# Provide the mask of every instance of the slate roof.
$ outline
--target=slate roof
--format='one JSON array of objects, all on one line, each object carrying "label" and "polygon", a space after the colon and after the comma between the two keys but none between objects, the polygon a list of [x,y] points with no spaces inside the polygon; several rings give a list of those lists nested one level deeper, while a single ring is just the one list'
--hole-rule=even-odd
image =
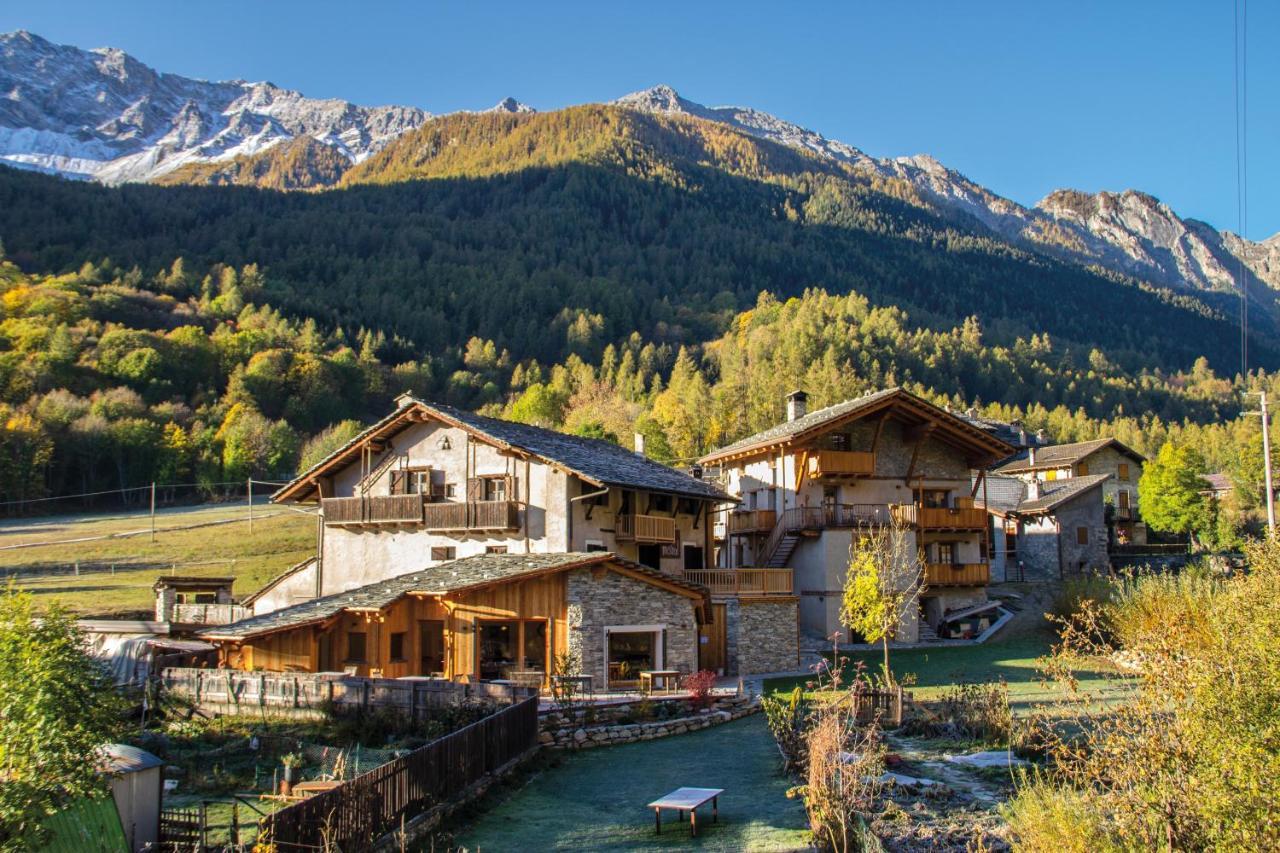
[{"label": "slate roof", "polygon": [[400,575],[354,589],[326,596],[202,632],[200,637],[217,640],[241,640],[324,621],[345,611],[383,610],[410,592],[445,594],[498,583],[525,575],[551,572],[604,563],[617,563],[631,570],[701,594],[707,593],[703,587],[618,557],[610,552],[570,553],[548,554],[486,554],[463,558],[425,569]]},{"label": "slate roof", "polygon": [[994,470],[1003,474],[1021,473],[1030,471],[1069,467],[1095,452],[1110,445],[1139,462],[1146,462],[1145,457],[1113,438],[1108,437],[1085,442],[1043,446],[1036,448],[1036,461],[1033,467],[1030,463],[1028,450],[1024,450],[998,465]]},{"label": "slate roof", "polygon": [[1234,486],[1228,474],[1220,472],[1205,475],[1203,478],[1209,485],[1208,491],[1219,493],[1224,493],[1233,490]]},{"label": "slate roof", "polygon": [[895,397],[904,397],[920,405],[936,410],[940,418],[950,418],[961,431],[965,428],[980,430],[984,438],[996,441],[1008,452],[1009,446],[999,437],[959,416],[948,412],[898,387],[890,387],[810,412],[792,421],[785,421],[719,449],[703,458],[703,462],[716,459],[758,446],[764,446],[785,441],[819,428],[828,423],[843,419]]},{"label": "slate roof", "polygon": [[272,499],[281,500],[300,484],[344,457],[371,435],[388,428],[413,407],[454,423],[494,443],[520,449],[567,469],[589,481],[600,485],[639,489],[725,502],[737,502],[715,485],[634,453],[610,441],[571,435],[535,426],[483,416],[447,405],[430,403],[403,395],[403,405],[324,458],[276,492]]},{"label": "slate roof", "polygon": [[[1040,496],[1034,499],[1029,499],[1029,485],[1021,479],[988,473],[986,491],[988,509],[1002,515],[1016,514],[1021,515],[1032,515],[1048,513],[1074,498],[1098,486],[1111,477],[1110,473],[1068,478],[1040,483]],[[976,495],[978,504],[983,504],[981,487]]]}]

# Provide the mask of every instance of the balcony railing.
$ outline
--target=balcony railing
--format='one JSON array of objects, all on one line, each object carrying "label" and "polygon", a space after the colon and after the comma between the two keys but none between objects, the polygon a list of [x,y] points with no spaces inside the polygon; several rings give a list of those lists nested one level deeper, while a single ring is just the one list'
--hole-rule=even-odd
[{"label": "balcony railing", "polygon": [[321,502],[326,525],[421,524],[423,519],[423,497],[418,494],[325,498]]},{"label": "balcony railing", "polygon": [[427,503],[421,494],[331,498],[321,500],[326,525],[335,526],[396,525],[424,526],[429,530],[441,531],[462,530],[514,530],[520,527],[519,504],[513,501],[474,501],[462,503]]},{"label": "balcony railing", "polygon": [[707,587],[713,595],[731,595],[741,597],[793,596],[793,574],[791,569],[755,568],[737,568],[732,569],[688,570],[683,573],[686,580]]},{"label": "balcony railing", "polygon": [[983,530],[987,523],[987,513],[985,509],[968,507],[925,507],[918,504],[903,504],[891,506],[892,517],[897,523],[924,529],[967,530]]},{"label": "balcony railing", "polygon": [[1117,520],[1131,520],[1135,517],[1132,507],[1124,507],[1116,506],[1114,509],[1114,518]]},{"label": "balcony railing", "polygon": [[620,540],[628,540],[647,544],[676,542],[676,524],[674,518],[639,514],[619,514],[615,521],[615,537]]},{"label": "balcony railing", "polygon": [[875,454],[870,452],[852,451],[819,450],[811,451],[808,457],[808,477],[819,478],[829,476],[869,476],[875,474]]},{"label": "balcony railing", "polygon": [[772,530],[777,521],[777,513],[773,510],[761,509],[734,512],[729,515],[729,533],[741,533],[768,532]]},{"label": "balcony railing", "polygon": [[990,581],[989,563],[927,563],[924,568],[923,579],[926,586],[934,587],[943,586],[966,586],[987,585]]},{"label": "balcony railing", "polygon": [[426,504],[424,510],[424,524],[429,531],[495,530],[512,530],[520,528],[518,503],[512,501],[498,500],[494,501],[474,501],[455,503],[436,503]]}]

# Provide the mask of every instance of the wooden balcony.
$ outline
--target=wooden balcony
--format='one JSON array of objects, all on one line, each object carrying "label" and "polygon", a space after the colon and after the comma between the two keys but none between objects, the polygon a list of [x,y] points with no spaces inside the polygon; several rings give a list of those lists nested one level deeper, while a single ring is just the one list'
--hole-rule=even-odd
[{"label": "wooden balcony", "polygon": [[812,478],[819,478],[837,476],[869,476],[875,474],[875,454],[869,452],[851,451],[815,450],[808,453],[807,460],[807,475]]},{"label": "wooden balcony", "polygon": [[923,575],[924,584],[928,587],[959,586],[984,586],[990,583],[990,572],[988,562],[955,564],[926,563]]},{"label": "wooden balcony", "polygon": [[707,587],[714,596],[736,596],[742,598],[757,598],[793,595],[793,574],[791,569],[757,568],[738,568],[732,569],[688,570],[683,573],[686,580]]},{"label": "wooden balcony", "polygon": [[1135,516],[1132,507],[1126,507],[1114,506],[1114,519],[1124,521],[1133,520]]},{"label": "wooden balcony", "polygon": [[477,501],[461,503],[428,503],[421,494],[383,496],[328,498],[321,500],[326,526],[422,526],[433,531],[500,530],[515,530],[520,528],[519,503],[512,501]]},{"label": "wooden balcony", "polygon": [[417,494],[327,498],[321,500],[322,510],[326,526],[403,525],[420,525],[423,520],[423,497]]},{"label": "wooden balcony", "polygon": [[424,523],[428,530],[441,532],[482,530],[493,531],[515,530],[520,528],[519,505],[513,501],[469,501],[469,502],[425,504]]},{"label": "wooden balcony", "polygon": [[970,507],[925,507],[918,504],[892,505],[891,510],[894,522],[926,530],[984,530],[987,523],[987,513],[985,509]]},{"label": "wooden balcony", "polygon": [[734,512],[729,515],[729,533],[768,533],[773,529],[777,521],[777,513],[773,510],[746,510]]},{"label": "wooden balcony", "polygon": [[619,514],[615,521],[615,535],[618,540],[649,544],[676,543],[676,526],[674,518],[639,514]]}]

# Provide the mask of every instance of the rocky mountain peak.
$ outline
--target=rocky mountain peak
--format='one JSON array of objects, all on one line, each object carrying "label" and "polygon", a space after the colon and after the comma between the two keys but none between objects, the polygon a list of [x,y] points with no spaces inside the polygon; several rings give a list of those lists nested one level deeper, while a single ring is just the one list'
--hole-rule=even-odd
[{"label": "rocky mountain peak", "polygon": [[519,101],[512,97],[506,97],[486,112],[495,112],[519,114],[530,113],[534,113],[537,111],[532,107]]}]

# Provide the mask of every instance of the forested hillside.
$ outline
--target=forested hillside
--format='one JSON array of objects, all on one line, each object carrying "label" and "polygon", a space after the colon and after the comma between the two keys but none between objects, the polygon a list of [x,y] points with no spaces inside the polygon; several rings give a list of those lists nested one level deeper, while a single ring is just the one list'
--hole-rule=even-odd
[{"label": "forested hillside", "polygon": [[[686,459],[776,420],[784,389],[806,386],[817,406],[888,384],[901,384],[961,407],[973,404],[1067,440],[1113,430],[1148,451],[1175,430],[1198,430],[1215,463],[1230,464],[1252,436],[1197,426],[1235,415],[1243,386],[1267,377],[1230,380],[1238,356],[1236,327],[1204,296],[1179,295],[1018,251],[961,219],[944,219],[903,182],[879,178],[704,121],[594,106],[541,115],[458,115],[430,122],[344,174],[341,189],[291,193],[235,186],[100,186],[0,168],[0,231],[9,260],[0,273],[0,403],[3,407],[0,488],[5,499],[171,481],[213,481],[287,474],[386,409],[401,390],[551,426],[619,438],[641,429],[659,459]],[[236,182],[236,170],[302,187],[324,166],[301,144],[279,148],[277,159],[236,162],[216,181]],[[1272,334],[1263,328],[1252,342],[1255,364],[1277,364]]]},{"label": "forested hillside", "polygon": [[[601,106],[534,115],[461,115],[430,122],[346,174],[342,190],[292,194],[236,187],[104,187],[15,172],[0,173],[0,229],[11,257],[28,271],[64,272],[106,258],[150,275],[182,256],[195,265],[256,263],[265,271],[270,300],[288,313],[314,315],[327,324],[381,329],[422,347],[457,346],[478,335],[519,356],[558,361],[571,352],[596,358],[604,345],[636,331],[657,342],[690,343],[715,336],[764,289],[786,298],[816,285],[832,292],[858,291],[877,304],[905,307],[917,321],[942,330],[976,313],[993,343],[1038,333],[1103,351],[1123,368],[1187,369],[1202,354],[1221,371],[1235,364],[1238,333],[1210,296],[1177,295],[1019,251],[963,222],[943,220],[901,182],[882,180],[696,119],[648,115]],[[1260,328],[1252,350],[1262,365],[1276,363],[1272,332]]]}]

